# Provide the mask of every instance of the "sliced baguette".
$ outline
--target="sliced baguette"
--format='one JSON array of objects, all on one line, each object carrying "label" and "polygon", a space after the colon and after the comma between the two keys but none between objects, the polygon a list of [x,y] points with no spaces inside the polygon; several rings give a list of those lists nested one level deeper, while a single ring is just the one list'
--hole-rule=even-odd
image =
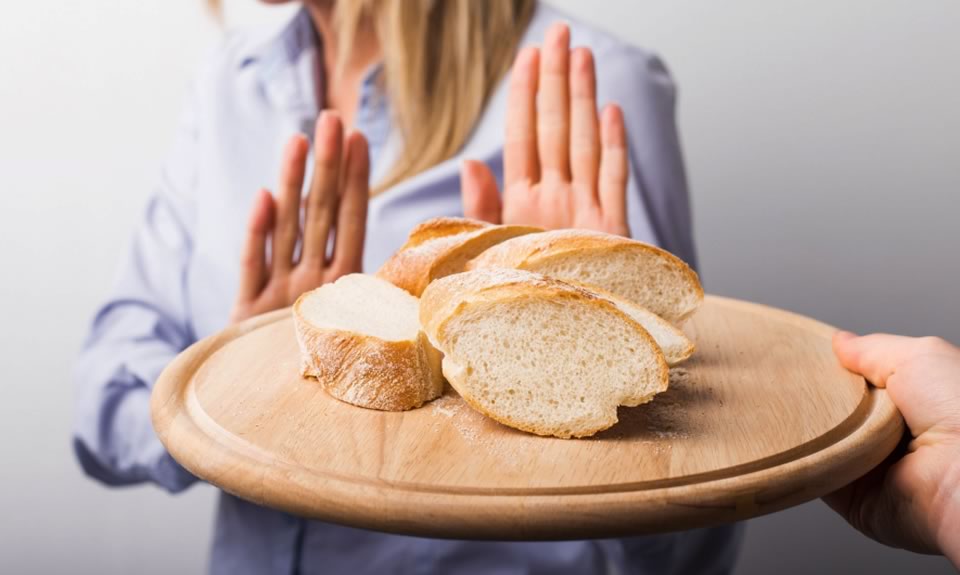
[{"label": "sliced baguette", "polygon": [[365,274],[351,274],[302,295],[293,306],[293,315],[301,356],[301,373],[305,376],[314,377],[330,395],[345,402],[362,407],[390,411],[401,411],[417,407],[441,395],[444,383],[441,369],[439,352],[432,347],[419,327],[417,298],[383,280]]},{"label": "sliced baguette", "polygon": [[494,225],[480,220],[457,217],[435,217],[421,223],[412,229],[403,247],[405,248],[414,247],[430,240],[491,227]]},{"label": "sliced baguette", "polygon": [[[661,349],[668,364],[674,366],[688,359],[695,352],[695,345],[682,331],[669,322],[647,309],[596,286],[580,286],[581,287],[599,295],[613,303],[640,325],[652,336]],[[573,282],[567,282],[576,285],[579,285]]]},{"label": "sliced baguette", "polygon": [[680,259],[666,251],[645,243],[615,235],[585,230],[564,229],[513,238],[487,250],[467,264],[467,270],[489,267],[501,267],[527,270],[588,286],[596,286],[648,309],[672,323],[677,324],[692,314],[702,302],[703,294],[697,274]]},{"label": "sliced baguette", "polygon": [[463,270],[469,261],[492,246],[514,237],[542,231],[541,228],[526,226],[498,226],[466,218],[450,218],[444,217],[427,220],[412,230],[406,243],[377,271],[376,275],[404,289],[414,296],[419,296],[431,281]]},{"label": "sliced baguette", "polygon": [[668,386],[668,367],[660,348],[647,331],[615,304],[587,290],[541,275],[518,270],[491,268],[452,275],[429,284],[422,296],[420,310],[421,325],[435,347],[444,353],[442,367],[448,381],[472,407],[503,424],[540,435],[552,435],[564,438],[590,436],[617,423],[617,405],[635,406],[649,401]]}]

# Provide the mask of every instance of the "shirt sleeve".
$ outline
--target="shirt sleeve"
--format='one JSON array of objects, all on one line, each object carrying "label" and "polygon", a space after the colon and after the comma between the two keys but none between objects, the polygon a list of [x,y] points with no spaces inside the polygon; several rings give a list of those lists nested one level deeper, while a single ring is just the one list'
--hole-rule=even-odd
[{"label": "shirt sleeve", "polygon": [[663,62],[655,55],[638,48],[619,44],[596,54],[598,102],[602,105],[615,102],[622,107],[627,132],[630,166],[628,189],[628,222],[634,238],[656,243],[696,267],[696,259],[686,175],[676,120],[676,87]]},{"label": "shirt sleeve", "polygon": [[80,464],[88,475],[109,485],[123,485],[151,481],[172,492],[182,491],[197,480],[175,462],[158,440],[151,423],[150,396],[152,386],[162,370],[174,356],[194,341],[185,289],[188,266],[192,254],[195,204],[197,133],[196,92],[192,91],[178,125],[172,151],[162,167],[158,183],[150,196],[129,248],[107,300],[98,310],[75,367],[73,379],[76,395],[73,447]]}]

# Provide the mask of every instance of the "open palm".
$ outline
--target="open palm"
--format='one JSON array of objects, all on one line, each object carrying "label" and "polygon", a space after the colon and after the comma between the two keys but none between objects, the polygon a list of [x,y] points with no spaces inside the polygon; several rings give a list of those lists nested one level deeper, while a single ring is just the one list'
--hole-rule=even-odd
[{"label": "open palm", "polygon": [[588,48],[569,49],[569,30],[566,25],[556,24],[548,31],[543,48],[529,47],[520,51],[511,72],[504,151],[504,186],[502,202],[494,178],[487,165],[473,161],[465,162],[461,179],[465,215],[495,223],[536,225],[550,229],[565,228],[584,228],[624,235],[630,234],[626,217],[626,194],[628,167],[625,130],[622,112],[617,105],[609,105],[598,116],[596,97],[596,77],[593,56]]},{"label": "open palm", "polygon": [[[342,122],[336,113],[324,111],[316,123],[314,170],[307,197],[301,202],[301,193],[304,183],[309,144],[304,136],[297,135],[291,138],[285,149],[276,201],[269,191],[263,190],[256,196],[241,257],[240,285],[231,316],[232,322],[291,305],[300,294],[349,273],[361,271],[369,190],[368,184],[369,160],[366,139],[355,131],[344,137]],[[335,238],[332,249],[327,249],[332,234]],[[303,211],[303,224],[299,223]]]}]

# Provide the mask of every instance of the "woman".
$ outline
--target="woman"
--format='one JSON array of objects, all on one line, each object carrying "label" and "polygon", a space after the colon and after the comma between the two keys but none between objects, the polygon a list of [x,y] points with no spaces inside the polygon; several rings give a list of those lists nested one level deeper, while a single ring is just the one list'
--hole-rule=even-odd
[{"label": "woman", "polygon": [[[197,481],[167,455],[151,429],[148,404],[151,385],[170,358],[192,342],[252,315],[288,305],[299,293],[351,271],[374,271],[403,241],[411,227],[430,216],[460,214],[551,227],[591,227],[655,242],[694,262],[683,169],[673,119],[673,85],[657,59],[580,24],[555,24],[563,16],[530,0],[367,2],[340,3],[311,0],[280,34],[261,41],[251,34],[231,35],[201,71],[173,149],[110,299],[98,313],[78,366],[79,413],[74,450],[87,473],[110,485],[151,481],[175,493]],[[540,543],[505,543],[427,540],[370,532],[296,518],[221,494],[210,571],[217,573],[319,572],[340,573],[441,572],[721,572],[730,570],[739,535],[733,527],[623,540]],[[255,192],[256,184],[269,181],[280,164],[277,193]],[[596,102],[613,100],[626,107],[610,106],[598,115]],[[309,141],[300,132],[314,132],[312,158]],[[509,82],[504,76],[517,52]],[[570,51],[570,42],[587,47]]]}]

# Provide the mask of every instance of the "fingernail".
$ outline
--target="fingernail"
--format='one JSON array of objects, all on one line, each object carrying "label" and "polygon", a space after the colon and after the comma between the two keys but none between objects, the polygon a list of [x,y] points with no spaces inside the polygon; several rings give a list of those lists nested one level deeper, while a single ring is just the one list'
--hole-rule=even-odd
[{"label": "fingernail", "polygon": [[536,53],[538,52],[538,48],[534,46],[527,46],[522,48],[521,48],[517,55],[516,64],[523,65],[529,64],[534,58]]},{"label": "fingernail", "polygon": [[331,127],[335,125],[339,120],[339,115],[336,111],[330,110],[323,110],[320,114],[319,121],[323,126],[327,127]]},{"label": "fingernail", "polygon": [[552,25],[550,30],[550,34],[559,41],[561,41],[569,36],[569,28],[567,24],[563,22],[558,22]]},{"label": "fingernail", "polygon": [[843,330],[835,332],[834,338],[843,341],[858,337],[855,333]]}]

